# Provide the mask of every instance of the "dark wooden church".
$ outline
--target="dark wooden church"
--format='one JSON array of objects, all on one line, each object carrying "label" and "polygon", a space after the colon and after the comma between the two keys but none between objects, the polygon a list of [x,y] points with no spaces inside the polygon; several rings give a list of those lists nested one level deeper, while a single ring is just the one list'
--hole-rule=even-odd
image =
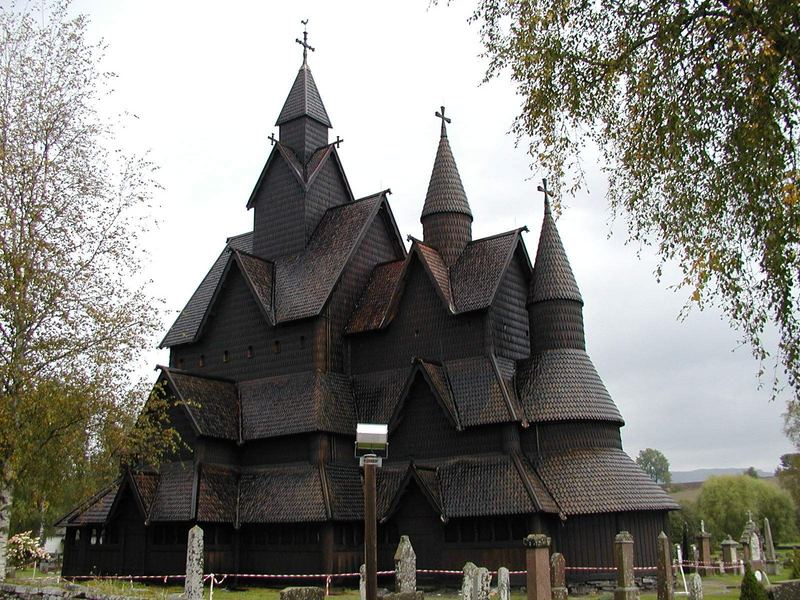
[{"label": "dark wooden church", "polygon": [[206,570],[217,573],[339,573],[357,570],[363,561],[361,473],[353,453],[356,422],[389,423],[391,454],[378,473],[379,567],[388,568],[401,533],[410,535],[421,568],[461,568],[467,560],[490,567],[524,568],[522,538],[530,532],[545,532],[571,565],[610,566],[613,535],[624,528],[636,537],[636,563],[655,565],[655,540],[675,504],[622,450],[620,429],[624,422],[585,350],[581,296],[547,202],[533,266],[519,229],[472,240],[472,214],[450,146],[443,113],[440,139],[421,215],[424,236],[406,249],[384,190],[361,199],[354,198],[335,144],[328,141],[331,123],[305,57],[277,120],[280,132],[246,205],[254,214],[253,232],[231,237],[161,344],[170,349],[169,366],[161,367],[159,380],[175,400],[170,415],[186,446],[153,471],[130,471],[60,521],[67,529],[63,573],[174,574],[184,571],[187,531],[195,522],[205,529]]}]

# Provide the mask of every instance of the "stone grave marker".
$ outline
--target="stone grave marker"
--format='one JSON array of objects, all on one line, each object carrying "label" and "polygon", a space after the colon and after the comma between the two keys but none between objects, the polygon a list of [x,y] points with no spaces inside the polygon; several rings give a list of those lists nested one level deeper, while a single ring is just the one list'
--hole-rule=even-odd
[{"label": "stone grave marker", "polygon": [[617,571],[617,583],[614,593],[614,600],[639,600],[640,596],[638,587],[636,587],[634,579],[634,540],[632,535],[626,531],[622,531],[615,536],[614,543],[614,560]]},{"label": "stone grave marker", "polygon": [[187,600],[203,600],[203,576],[204,552],[203,531],[199,526],[195,525],[189,530],[188,535],[186,563],[186,573],[184,595]]},{"label": "stone grave marker", "polygon": [[764,544],[765,568],[768,575],[777,575],[779,568],[779,566],[774,546],[769,520],[765,516],[764,521]]},{"label": "stone grave marker", "polygon": [[510,600],[510,579],[509,570],[505,567],[499,567],[497,576],[498,580],[497,586],[498,600]]},{"label": "stone grave marker", "polygon": [[703,586],[701,576],[697,573],[692,573],[689,578],[688,592],[688,596],[689,600],[703,600]]},{"label": "stone grave marker", "polygon": [[565,568],[566,568],[564,556],[560,553],[554,553],[551,557],[550,566],[551,586],[552,600],[567,600],[568,596],[568,592],[565,579]]},{"label": "stone grave marker", "polygon": [[394,556],[396,574],[395,577],[395,591],[400,593],[416,591],[416,554],[407,535],[402,535]]}]

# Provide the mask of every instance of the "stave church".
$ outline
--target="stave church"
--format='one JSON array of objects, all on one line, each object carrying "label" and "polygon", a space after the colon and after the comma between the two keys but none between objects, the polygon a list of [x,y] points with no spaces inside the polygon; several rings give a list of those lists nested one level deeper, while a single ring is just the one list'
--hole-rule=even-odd
[{"label": "stave church", "polygon": [[204,529],[206,573],[341,573],[357,571],[363,560],[363,477],[353,453],[357,422],[389,424],[389,457],[377,473],[378,567],[390,568],[400,535],[410,535],[420,568],[460,569],[467,560],[491,568],[524,569],[523,537],[532,532],[546,533],[570,565],[613,566],[612,539],[622,529],[635,535],[636,565],[655,565],[656,538],[676,503],[641,471],[622,449],[620,429],[625,423],[585,350],[582,299],[544,191],[544,216],[534,257],[530,256],[519,229],[473,240],[473,217],[450,144],[444,107],[440,136],[425,198],[419,198],[423,235],[406,246],[396,224],[386,190],[354,198],[337,147],[330,139],[331,121],[309,67],[304,36],[303,61],[276,121],[280,132],[245,204],[253,214],[253,230],[230,238],[161,343],[170,350],[169,366],[161,366],[157,384],[168,393],[170,422],[183,439],[182,447],[156,467],[123,470],[118,480],[63,517],[58,524],[66,528],[63,575],[184,573],[188,528],[197,523]]}]

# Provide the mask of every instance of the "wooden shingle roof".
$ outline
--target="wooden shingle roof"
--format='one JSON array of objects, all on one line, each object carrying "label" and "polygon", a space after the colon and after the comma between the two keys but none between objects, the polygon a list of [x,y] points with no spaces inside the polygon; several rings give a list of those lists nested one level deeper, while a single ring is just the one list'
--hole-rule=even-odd
[{"label": "wooden shingle roof", "polygon": [[231,239],[161,343],[162,347],[191,343],[199,339],[207,316],[233,260],[237,261],[254,296],[271,325],[315,316],[320,313],[370,225],[383,207],[392,221],[385,191],[333,208],[325,213],[303,252],[269,261],[252,256],[252,233],[245,234]]},{"label": "wooden shingle roof", "polygon": [[674,510],[680,508],[673,499],[659,486],[650,479],[620,448],[591,448],[569,450],[541,458],[537,465],[538,472],[565,514],[569,515],[646,510]]},{"label": "wooden shingle roof", "polygon": [[247,440],[266,438],[292,434],[319,431],[347,434],[355,433],[356,415],[350,379],[342,374],[307,371],[243,382],[238,385],[242,410],[242,439]]},{"label": "wooden shingle roof", "polygon": [[466,194],[449,144],[444,119],[442,122],[440,139],[426,196],[422,213],[422,219],[429,214],[455,212],[472,216]]},{"label": "wooden shingle roof", "polygon": [[598,420],[615,422],[623,425],[624,421],[586,352],[578,349],[555,349],[543,352],[519,362],[516,377],[519,400],[524,408],[527,419],[532,422],[540,422],[578,420]]},{"label": "wooden shingle roof", "polygon": [[459,314],[488,308],[494,301],[496,294],[507,268],[517,253],[530,266],[521,233],[526,228],[520,228],[508,232],[469,242],[455,264],[449,270],[438,250],[412,238],[413,243],[405,262],[397,261],[376,266],[349,320],[346,333],[358,333],[385,328],[391,323],[404,290],[404,282],[409,272],[408,265],[411,260],[419,260],[430,277],[436,291],[448,311],[452,314]]},{"label": "wooden shingle roof", "polygon": [[573,273],[551,211],[549,201],[545,198],[545,209],[529,293],[528,303],[538,302],[548,300],[572,300],[582,303],[582,298]]},{"label": "wooden shingle roof", "polygon": [[188,413],[199,435],[235,441],[239,441],[239,401],[236,385],[231,381],[218,378],[209,378],[162,366],[161,369],[169,385]]},{"label": "wooden shingle roof", "polygon": [[239,523],[288,523],[319,522],[327,520],[327,511],[323,491],[323,483],[318,466],[305,463],[300,464],[286,464],[261,469],[243,470],[240,477]]},{"label": "wooden shingle roof", "polygon": [[195,492],[195,468],[191,462],[174,462],[161,465],[159,480],[149,518],[152,522],[165,521],[189,521],[193,519],[195,514],[194,506]]},{"label": "wooden shingle roof", "polygon": [[304,63],[299,70],[295,80],[277,120],[276,125],[279,126],[294,119],[305,116],[312,118],[330,128],[331,124],[309,66]]}]

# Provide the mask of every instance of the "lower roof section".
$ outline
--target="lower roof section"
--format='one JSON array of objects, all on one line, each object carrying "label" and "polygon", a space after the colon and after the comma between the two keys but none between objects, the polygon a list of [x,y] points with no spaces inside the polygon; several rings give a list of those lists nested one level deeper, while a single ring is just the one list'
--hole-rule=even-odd
[{"label": "lower roof section", "polygon": [[665,491],[648,477],[623,450],[616,448],[585,448],[566,451],[541,458],[535,468],[566,516],[585,514],[646,510],[676,510],[680,507]]}]

